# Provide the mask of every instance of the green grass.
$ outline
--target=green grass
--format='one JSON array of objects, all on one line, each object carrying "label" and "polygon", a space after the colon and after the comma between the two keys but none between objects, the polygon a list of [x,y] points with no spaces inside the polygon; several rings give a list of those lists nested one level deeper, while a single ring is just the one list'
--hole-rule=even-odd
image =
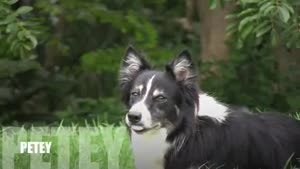
[{"label": "green grass", "polygon": [[293,115],[291,116],[298,120],[300,120],[300,112],[298,112]]},{"label": "green grass", "polygon": [[[110,125],[102,125],[94,124],[95,128],[86,124],[87,127],[79,127],[75,126],[71,127],[63,127],[61,126],[56,128],[40,127],[33,127],[29,130],[25,130],[24,128],[3,128],[1,135],[2,137],[0,147],[1,152],[0,157],[2,163],[0,169],[12,169],[12,162],[16,169],[32,169],[34,168],[39,169],[43,168],[44,169],[64,169],[68,168],[75,169],[90,169],[94,168],[107,169],[134,169],[133,158],[130,146],[129,138],[126,129],[123,125],[117,127]],[[51,153],[42,155],[20,154],[20,149],[19,145],[21,141],[48,141],[52,142]],[[300,121],[300,113],[295,113],[294,117]],[[291,169],[292,167],[287,164],[285,169]],[[12,157],[12,161],[7,157]]]},{"label": "green grass", "polygon": [[[59,168],[84,169],[100,168],[101,169],[134,169],[132,152],[131,152],[128,134],[124,126],[118,127],[107,125],[104,126],[94,127],[87,127],[81,128],[75,127],[41,128],[34,128],[30,131],[26,130],[23,128],[17,128],[13,131],[9,128],[4,128],[2,134],[2,144],[0,145],[2,166],[0,168],[6,169],[11,169],[12,165],[9,156],[14,158],[14,164],[16,169],[27,169],[31,168],[44,169],[48,168],[55,169]],[[48,141],[52,142],[51,150],[51,154],[20,154],[20,146],[19,148],[20,141]]]}]

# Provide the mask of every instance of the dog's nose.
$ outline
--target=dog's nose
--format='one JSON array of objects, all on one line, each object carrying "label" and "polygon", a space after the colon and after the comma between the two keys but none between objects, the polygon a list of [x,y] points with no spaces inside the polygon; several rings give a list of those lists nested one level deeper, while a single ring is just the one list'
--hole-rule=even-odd
[{"label": "dog's nose", "polygon": [[129,121],[133,124],[134,124],[138,123],[141,119],[141,117],[142,117],[140,112],[132,111],[127,114],[128,118]]}]

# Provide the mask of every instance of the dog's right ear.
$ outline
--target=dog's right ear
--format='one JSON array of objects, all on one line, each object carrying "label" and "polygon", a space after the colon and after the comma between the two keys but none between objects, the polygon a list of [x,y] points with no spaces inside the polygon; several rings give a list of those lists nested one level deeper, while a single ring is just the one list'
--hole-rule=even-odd
[{"label": "dog's right ear", "polygon": [[142,57],[140,53],[136,51],[133,47],[129,46],[126,51],[124,58],[121,64],[119,75],[120,85],[123,90],[128,87],[137,76],[138,74],[144,70],[149,69],[151,69],[151,67],[147,61]]},{"label": "dog's right ear", "polygon": [[170,73],[174,78],[175,76],[176,81],[181,83],[184,85],[196,84],[196,72],[192,59],[190,52],[187,50],[183,50],[181,53],[166,66],[166,71]]}]

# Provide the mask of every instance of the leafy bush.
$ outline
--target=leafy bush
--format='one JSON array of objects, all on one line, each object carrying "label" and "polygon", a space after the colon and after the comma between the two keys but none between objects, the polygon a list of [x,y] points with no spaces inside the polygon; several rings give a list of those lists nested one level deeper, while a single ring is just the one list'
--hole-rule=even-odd
[{"label": "leafy bush", "polygon": [[[227,18],[230,23],[227,29],[229,39],[227,43],[231,54],[225,61],[215,60],[204,63],[198,57],[200,43],[198,31],[192,33],[184,31],[176,20],[185,13],[185,1],[160,0],[130,1],[109,0],[97,1],[99,0],[81,1],[74,0],[54,1],[42,0],[38,1],[8,0],[2,0],[0,5],[0,107],[5,109],[0,113],[0,123],[10,124],[14,121],[39,121],[50,122],[63,119],[67,122],[82,122],[86,119],[99,118],[100,122],[118,123],[122,118],[123,106],[119,103],[118,76],[118,69],[126,47],[131,44],[142,50],[149,57],[153,64],[161,67],[184,48],[188,47],[193,53],[195,61],[199,63],[201,83],[201,88],[230,104],[239,104],[261,109],[274,109],[286,112],[300,111],[300,91],[299,68],[296,61],[287,71],[281,71],[277,55],[283,58],[285,53],[277,53],[275,48],[293,50],[299,47],[299,2],[295,0],[284,0],[280,1],[270,0],[239,0],[233,1],[237,6]],[[226,5],[224,0],[209,0],[210,9]],[[195,24],[195,30],[200,28]]]},{"label": "leafy bush", "polygon": [[[59,117],[59,119],[65,119],[63,124],[71,124],[75,122],[79,123],[80,124],[85,124],[86,122],[91,123],[95,122],[95,121],[100,124],[119,124],[123,119],[125,113],[124,110],[125,110],[121,102],[115,98],[93,99],[85,98],[79,99],[81,98],[75,98],[73,99],[72,99],[71,103],[67,108],[66,110],[56,112],[57,117]],[[85,121],[82,120],[84,119]]]},{"label": "leafy bush", "polygon": [[11,54],[10,58],[26,58],[31,57],[31,58],[35,57],[32,52],[36,47],[38,43],[37,39],[37,35],[41,34],[40,30],[42,30],[39,23],[35,19],[29,18],[25,15],[29,15],[33,8],[30,6],[22,6],[15,10],[16,11],[11,10],[11,6],[17,2],[16,0],[4,0],[0,2],[0,31],[1,39],[5,39],[5,41],[2,41],[0,44],[9,49],[4,48],[0,48],[0,54],[6,56],[9,54]]},{"label": "leafy bush", "polygon": [[227,30],[229,35],[235,35],[238,40],[236,46],[239,48],[243,47],[243,43],[247,43],[249,41],[254,44],[268,43],[269,45],[275,46],[279,44],[279,41],[287,47],[290,48],[300,48],[300,42],[299,21],[300,17],[296,7],[297,7],[298,2],[294,1],[276,1],[272,0],[252,1],[247,1],[241,0],[238,4],[238,10],[225,17],[234,22],[228,26]]},{"label": "leafy bush", "polygon": [[[300,60],[295,58],[297,54],[294,56],[285,56],[291,52],[281,52],[298,49],[298,54],[300,49],[299,12],[299,2],[291,0],[276,1],[276,0],[237,0],[233,2],[236,4],[234,11],[226,17],[230,23],[227,28],[227,33],[230,38],[227,43],[230,49],[230,56],[226,61],[218,60],[205,63],[201,66],[201,74],[204,78],[202,81],[202,87],[206,90],[218,96],[227,103],[232,103],[240,105],[246,105],[254,109],[258,107],[264,110],[275,110],[285,112],[294,112],[299,110],[300,106],[300,91],[298,87],[300,83],[299,77],[300,73],[298,66]],[[225,1],[210,0],[210,7],[215,9],[218,3],[222,5]],[[292,57],[295,63],[283,63],[281,58],[287,58]],[[217,66],[218,73],[211,71],[211,66]],[[281,64],[289,68],[284,71]]]}]

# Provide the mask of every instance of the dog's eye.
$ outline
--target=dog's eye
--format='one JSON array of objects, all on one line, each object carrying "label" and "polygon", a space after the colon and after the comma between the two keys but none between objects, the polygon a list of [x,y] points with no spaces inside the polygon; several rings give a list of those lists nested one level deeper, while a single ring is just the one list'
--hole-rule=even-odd
[{"label": "dog's eye", "polygon": [[140,94],[137,92],[131,92],[131,96],[138,96]]},{"label": "dog's eye", "polygon": [[154,98],[156,100],[154,101],[163,102],[167,101],[167,98],[166,97],[162,95],[159,95]]}]

